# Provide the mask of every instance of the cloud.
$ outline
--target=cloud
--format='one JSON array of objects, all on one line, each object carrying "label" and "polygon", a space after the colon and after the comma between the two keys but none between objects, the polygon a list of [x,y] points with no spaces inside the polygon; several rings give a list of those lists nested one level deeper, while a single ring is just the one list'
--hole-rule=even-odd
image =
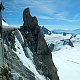
[{"label": "cloud", "polygon": [[50,19],[48,20],[52,19],[54,19],[48,16],[42,16],[44,15],[41,16],[37,16],[38,19]]},{"label": "cloud", "polygon": [[79,15],[75,15],[75,17],[71,18],[67,18],[66,15],[66,13],[64,12],[60,13],[53,14],[55,15],[51,17],[52,16],[39,15],[37,15],[38,20],[39,19],[50,20],[55,20],[53,21],[57,20],[55,21],[60,21],[73,22],[79,22],[80,21],[80,17],[78,20]]},{"label": "cloud", "polygon": [[51,14],[54,12],[54,9],[47,4],[42,1],[38,1],[38,0],[37,1],[36,0],[32,1],[31,5],[33,5],[34,12],[36,10],[40,12],[40,13]]},{"label": "cloud", "polygon": [[[30,8],[31,14],[33,16],[37,16],[38,20],[43,21],[39,23],[42,24],[59,24],[63,25],[61,24],[67,25],[65,24],[70,24],[74,25],[74,24],[78,25],[78,22],[80,25],[79,21],[80,23],[80,13],[79,15],[80,10],[76,8],[78,8],[78,6],[73,6],[75,5],[76,1],[70,0],[64,1],[66,0],[2,0],[4,1],[3,5],[4,4],[5,9],[3,13],[4,13],[4,17],[9,21],[7,22],[11,22],[11,20],[12,18],[12,23],[18,24],[20,23],[21,25],[21,20],[20,20],[22,16],[23,10],[28,7]],[[16,21],[14,20],[17,19]],[[72,4],[73,2],[74,4]],[[10,19],[8,19],[9,17]]]},{"label": "cloud", "polygon": [[[58,25],[44,25],[46,28],[50,30],[61,29],[68,30],[64,27],[66,27],[70,30],[71,28],[72,30],[71,25],[69,29],[68,26]],[[41,26],[42,26],[42,25],[41,24]]]},{"label": "cloud", "polygon": [[[79,29],[80,27],[80,26],[76,26],[76,28],[74,24],[74,26],[72,25],[44,25],[47,29],[52,30],[59,29],[66,30],[70,30]],[[41,26],[43,26],[42,24]]]}]

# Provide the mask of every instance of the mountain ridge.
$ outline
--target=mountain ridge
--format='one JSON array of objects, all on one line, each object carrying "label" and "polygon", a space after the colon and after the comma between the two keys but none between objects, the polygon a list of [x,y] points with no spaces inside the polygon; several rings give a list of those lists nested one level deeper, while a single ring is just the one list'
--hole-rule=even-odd
[{"label": "mountain ridge", "polygon": [[59,33],[64,33],[62,32],[74,34],[79,34],[80,33],[80,29],[70,30],[58,29],[54,29],[56,30],[51,30],[52,32]]},{"label": "mountain ridge", "polygon": [[[57,69],[54,64],[52,60],[52,55],[50,51],[42,34],[40,31],[40,28],[38,24],[37,18],[34,16],[33,18],[30,13],[29,8],[26,8],[23,12],[23,19],[24,23],[23,24],[20,28],[12,30],[6,31],[3,33],[4,45],[5,45],[4,48],[4,65],[6,70],[5,75],[3,75],[4,80],[10,80],[8,79],[13,80],[59,80],[59,78],[57,74]],[[4,69],[3,70],[4,72]]]}]

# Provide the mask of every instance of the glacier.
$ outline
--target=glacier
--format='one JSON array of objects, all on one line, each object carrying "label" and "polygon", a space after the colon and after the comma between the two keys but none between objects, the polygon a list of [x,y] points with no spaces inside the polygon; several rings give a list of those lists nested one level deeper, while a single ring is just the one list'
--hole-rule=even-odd
[{"label": "glacier", "polygon": [[[52,53],[53,60],[58,70],[58,73],[60,80],[80,80],[80,34],[77,34],[75,38],[74,36],[71,40],[73,43],[74,47],[69,46],[68,44],[64,45],[63,44],[61,40],[66,39],[71,39],[69,38],[73,35],[72,34],[68,34],[65,36],[62,35],[64,34],[53,34],[53,33],[50,35],[45,35],[45,39],[47,43],[47,44],[51,44],[51,43],[55,44],[55,47],[53,50]],[[61,48],[58,50],[59,49],[54,49],[57,48]],[[59,45],[60,42],[61,45]],[[57,44],[57,47],[56,46]]]}]

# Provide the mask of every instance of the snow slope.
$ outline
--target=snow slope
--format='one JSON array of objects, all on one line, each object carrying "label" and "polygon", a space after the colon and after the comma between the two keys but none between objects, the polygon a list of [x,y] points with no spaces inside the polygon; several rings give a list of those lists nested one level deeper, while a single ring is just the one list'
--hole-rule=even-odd
[{"label": "snow slope", "polygon": [[63,36],[63,34],[53,34],[49,35],[45,35],[45,37],[44,37],[47,43],[56,43],[61,41],[59,40],[68,39],[73,35],[69,34],[65,35],[67,36]]},{"label": "snow slope", "polygon": [[3,28],[9,27],[9,25],[5,22],[2,20],[2,24]]},{"label": "snow slope", "polygon": [[58,70],[58,74],[60,78],[60,80],[80,80],[80,45],[78,46],[74,46],[76,47],[72,48],[69,46],[66,47],[61,49],[61,50],[53,52],[52,51],[53,60]]},{"label": "snow slope", "polygon": [[[65,46],[62,45],[61,49],[56,51],[53,50],[52,55],[52,57],[56,67],[57,67],[58,71],[58,73],[60,80],[80,80],[80,34],[77,35],[77,36],[71,39],[74,45],[75,46],[71,48],[69,45],[65,45]],[[50,35],[52,36],[48,35],[46,35],[45,38],[49,45],[49,43],[54,43],[56,45],[57,44],[59,46],[56,42],[60,42],[60,39],[64,39],[62,38],[66,39],[70,38],[70,37],[69,33],[68,35],[64,37],[62,34],[57,34],[59,35],[55,34]]]},{"label": "snow slope", "polygon": [[[15,37],[15,47],[17,51],[14,51],[22,62],[24,66],[28,68],[30,71],[34,73],[36,80],[46,80],[44,76],[39,74],[37,70],[36,69],[35,64],[34,66],[33,60],[30,59],[32,58],[27,58],[25,55],[23,48],[21,45],[21,44],[18,39],[19,38]],[[27,50],[28,54],[32,54],[32,53],[28,47],[27,46]],[[21,33],[20,34],[22,39],[23,39]],[[33,56],[31,55],[30,55],[31,57]]]}]

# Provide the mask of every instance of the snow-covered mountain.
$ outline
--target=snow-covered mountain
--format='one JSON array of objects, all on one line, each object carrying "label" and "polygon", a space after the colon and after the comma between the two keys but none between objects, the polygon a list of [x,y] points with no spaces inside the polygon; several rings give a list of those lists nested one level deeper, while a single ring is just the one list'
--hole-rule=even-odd
[{"label": "snow-covered mountain", "polygon": [[50,35],[51,33],[52,32],[43,26],[41,27],[40,28],[40,29],[43,34],[47,34]]},{"label": "snow-covered mountain", "polygon": [[52,30],[53,34],[54,33],[60,34],[66,32],[64,33],[76,34],[80,34],[80,29],[71,30],[67,30],[57,29],[56,30]]},{"label": "snow-covered mountain", "polygon": [[[58,70],[58,73],[60,80],[80,80],[80,74],[79,76],[80,72],[80,34],[75,35],[77,36],[72,36],[72,34],[68,34],[65,36],[62,35],[64,34],[52,34],[50,35],[45,35],[45,39],[48,45],[49,44],[54,44],[54,48],[52,52],[53,60]],[[70,39],[74,46],[75,47],[72,47],[70,46],[68,40]],[[64,42],[66,42],[65,44],[64,46]]]},{"label": "snow-covered mountain", "polygon": [[[4,51],[4,56],[5,57],[1,56],[0,57],[3,57],[4,61],[2,59],[1,63],[2,61],[4,66],[2,69],[3,72],[2,73],[4,72],[4,74],[2,74],[2,78],[0,74],[0,80],[2,80],[3,77],[4,79],[5,80],[59,80],[59,78],[57,74],[57,69],[54,64],[52,60],[52,55],[50,51],[42,34],[40,31],[40,29],[38,25],[38,22],[36,17],[32,17],[30,14],[29,8],[26,8],[23,13],[23,20],[24,22],[22,26],[18,29],[6,31],[3,34],[3,39],[1,39],[5,42],[3,43],[4,47],[2,46],[0,46],[1,47],[5,49],[3,49]],[[5,27],[7,24],[3,22],[4,23],[2,23]],[[0,40],[0,44],[2,45],[2,43]]]},{"label": "snow-covered mountain", "polygon": [[80,29],[76,29],[71,32],[71,33],[78,34],[80,34]]}]

